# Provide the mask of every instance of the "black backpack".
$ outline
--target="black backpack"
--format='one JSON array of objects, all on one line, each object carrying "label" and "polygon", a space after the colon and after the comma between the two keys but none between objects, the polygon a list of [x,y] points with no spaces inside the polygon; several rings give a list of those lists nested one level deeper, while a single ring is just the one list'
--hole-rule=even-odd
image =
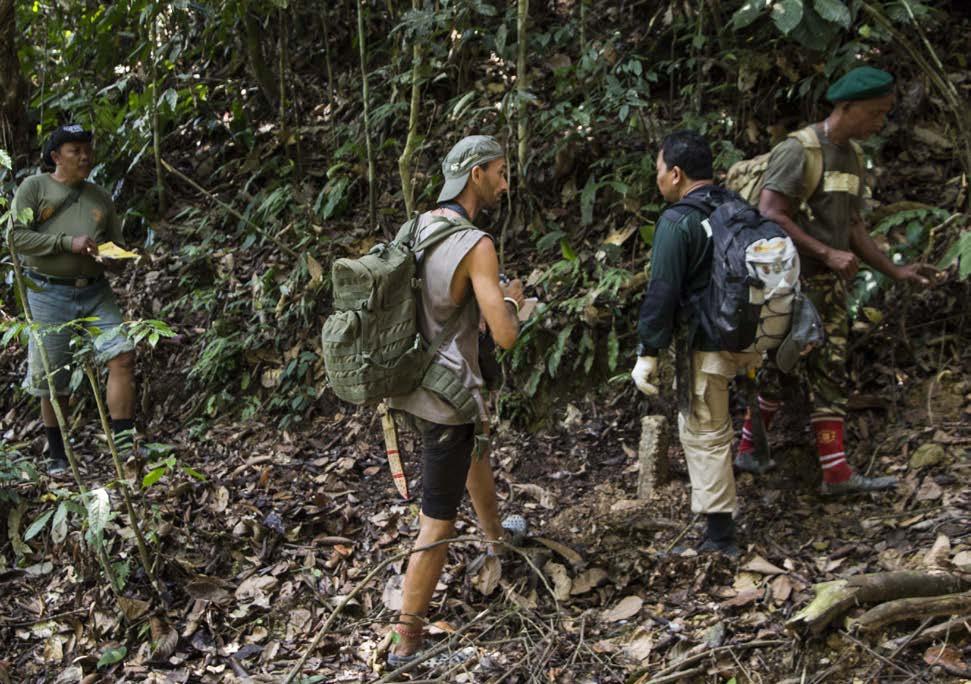
[{"label": "black backpack", "polygon": [[691,296],[690,303],[705,334],[724,351],[737,352],[752,350],[765,351],[779,346],[789,330],[793,303],[799,291],[799,259],[794,243],[778,224],[765,218],[737,194],[724,188],[714,188],[704,195],[684,198],[671,207],[692,207],[709,215],[702,223],[712,242],[711,278],[706,288]]}]

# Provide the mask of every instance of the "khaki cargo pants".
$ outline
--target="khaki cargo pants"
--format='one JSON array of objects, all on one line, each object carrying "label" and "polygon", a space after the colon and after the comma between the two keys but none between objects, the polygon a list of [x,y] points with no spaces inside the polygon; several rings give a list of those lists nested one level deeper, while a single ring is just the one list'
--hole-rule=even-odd
[{"label": "khaki cargo pants", "polygon": [[734,437],[729,410],[729,384],[735,375],[759,366],[762,354],[754,352],[711,352],[693,351],[692,356],[692,380],[690,409],[689,413],[680,412],[678,418],[679,436],[685,455],[692,489],[691,508],[694,513],[734,512],[736,507],[736,494],[732,463],[732,445]]}]

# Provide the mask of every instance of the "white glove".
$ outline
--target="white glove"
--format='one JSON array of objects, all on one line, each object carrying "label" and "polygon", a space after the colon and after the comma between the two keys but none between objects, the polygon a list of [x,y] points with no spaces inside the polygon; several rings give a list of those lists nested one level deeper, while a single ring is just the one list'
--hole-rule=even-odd
[{"label": "white glove", "polygon": [[646,395],[653,396],[659,393],[658,387],[650,382],[656,375],[657,371],[657,357],[647,356],[639,356],[635,366],[631,374],[633,380],[639,391]]}]

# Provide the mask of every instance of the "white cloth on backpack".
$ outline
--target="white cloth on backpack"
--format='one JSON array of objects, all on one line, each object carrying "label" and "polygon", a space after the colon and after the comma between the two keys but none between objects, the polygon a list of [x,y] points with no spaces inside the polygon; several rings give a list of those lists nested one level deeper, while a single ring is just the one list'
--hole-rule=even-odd
[{"label": "white cloth on backpack", "polygon": [[[444,341],[433,362],[456,372],[466,388],[470,390],[478,406],[480,416],[485,423],[487,416],[482,390],[485,384],[478,362],[479,309],[471,287],[463,304],[455,305],[451,298],[451,284],[455,271],[464,257],[483,238],[491,239],[488,233],[473,228],[450,236],[425,252],[417,254],[419,261],[418,275],[422,280],[418,318],[419,329],[426,340],[434,339],[457,308],[464,307],[454,339]],[[401,410],[430,422],[446,425],[456,425],[467,423],[450,404],[434,393],[421,387],[410,394],[391,398],[389,404],[391,408]],[[419,219],[419,228],[415,244],[428,234],[427,229],[436,216],[459,216],[448,208],[423,213]]]}]

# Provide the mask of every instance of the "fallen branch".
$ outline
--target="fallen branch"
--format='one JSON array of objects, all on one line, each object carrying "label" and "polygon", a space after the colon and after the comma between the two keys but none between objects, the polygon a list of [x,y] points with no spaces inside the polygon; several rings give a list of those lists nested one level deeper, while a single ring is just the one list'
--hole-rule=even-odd
[{"label": "fallen branch", "polygon": [[938,596],[957,593],[971,589],[971,584],[964,578],[955,574],[902,571],[898,572],[874,573],[814,585],[815,598],[786,623],[787,628],[801,634],[819,635],[832,622],[857,605],[885,602],[903,598]]},{"label": "fallen branch", "polygon": [[850,621],[849,625],[867,633],[877,631],[889,624],[905,620],[926,618],[936,616],[968,614],[971,609],[971,591],[963,593],[921,598],[905,598],[887,602],[870,609],[858,618]]}]

